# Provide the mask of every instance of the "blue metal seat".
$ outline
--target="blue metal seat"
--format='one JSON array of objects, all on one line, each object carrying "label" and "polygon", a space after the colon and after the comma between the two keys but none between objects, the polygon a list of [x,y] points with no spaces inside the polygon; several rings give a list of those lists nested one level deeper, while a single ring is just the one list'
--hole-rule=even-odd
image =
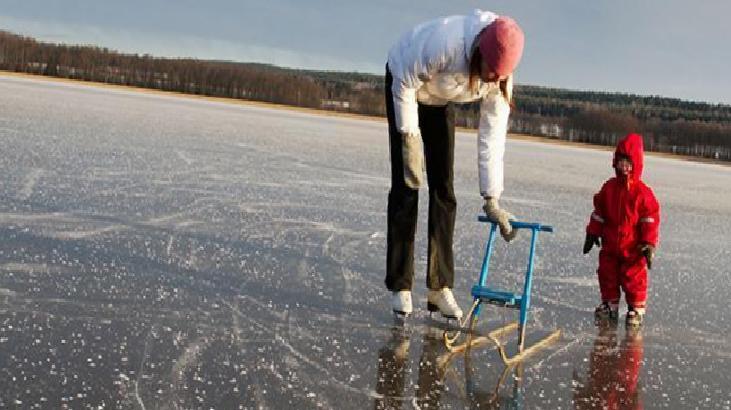
[{"label": "blue metal seat", "polygon": [[485,287],[481,287],[478,285],[474,285],[471,292],[473,298],[479,298],[483,301],[488,303],[515,308],[519,308],[521,303],[521,297],[511,292],[498,291]]}]

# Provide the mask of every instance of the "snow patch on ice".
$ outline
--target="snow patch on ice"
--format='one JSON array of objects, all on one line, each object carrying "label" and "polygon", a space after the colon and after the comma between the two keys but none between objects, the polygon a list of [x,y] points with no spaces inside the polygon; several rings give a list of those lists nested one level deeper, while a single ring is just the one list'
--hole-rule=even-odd
[{"label": "snow patch on ice", "polygon": [[23,201],[28,200],[34,192],[34,189],[42,175],[44,171],[38,168],[34,168],[26,176],[22,187],[18,193],[17,198],[18,200]]}]

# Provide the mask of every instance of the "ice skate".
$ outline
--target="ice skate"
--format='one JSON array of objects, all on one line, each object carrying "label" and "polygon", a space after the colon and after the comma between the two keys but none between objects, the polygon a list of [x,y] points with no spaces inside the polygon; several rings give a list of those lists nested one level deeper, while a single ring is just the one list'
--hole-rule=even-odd
[{"label": "ice skate", "polygon": [[391,304],[393,312],[397,315],[403,317],[408,316],[412,313],[413,309],[412,304],[411,291],[407,290],[400,291],[392,292],[392,299]]},{"label": "ice skate", "polygon": [[626,318],[626,325],[629,327],[637,327],[641,326],[644,318],[644,313],[634,309],[630,308],[627,313]]},{"label": "ice skate", "polygon": [[445,317],[449,319],[455,319],[460,320],[462,316],[462,311],[455,300],[451,289],[447,288],[443,288],[439,290],[430,290],[427,297],[427,307],[429,312],[435,312],[439,311]]},{"label": "ice skate", "polygon": [[595,320],[609,320],[616,321],[618,318],[618,306],[612,306],[607,302],[603,302],[598,306],[596,307],[595,312]]}]

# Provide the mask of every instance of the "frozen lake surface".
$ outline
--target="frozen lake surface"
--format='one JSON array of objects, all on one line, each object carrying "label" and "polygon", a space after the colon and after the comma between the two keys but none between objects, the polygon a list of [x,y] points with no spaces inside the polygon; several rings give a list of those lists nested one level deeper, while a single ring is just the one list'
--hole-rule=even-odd
[{"label": "frozen lake surface", "polygon": [[[644,327],[638,332],[594,325],[593,308],[598,302],[597,253],[580,254],[593,194],[611,174],[611,152],[518,140],[508,141],[503,206],[523,219],[554,225],[557,233],[540,235],[528,342],[559,328],[563,332],[559,342],[506,373],[496,351],[489,346],[451,357],[440,340],[444,322],[425,313],[426,196],[422,191],[414,297],[417,313],[402,326],[394,326],[384,285],[386,209],[389,170],[386,123],[0,76],[0,408],[295,408],[299,409],[428,408],[731,408],[731,310],[729,306],[731,168],[658,157],[646,158],[645,177],[663,206],[661,243],[650,278],[649,307]],[[458,211],[455,236],[456,296],[465,311],[470,304],[469,290],[478,277],[487,226],[475,221],[482,202],[478,194],[474,135],[457,134],[455,176]],[[496,246],[491,284],[514,290],[522,277],[529,238],[524,234],[514,244]],[[514,320],[516,312],[487,307],[477,328],[483,332]]]}]

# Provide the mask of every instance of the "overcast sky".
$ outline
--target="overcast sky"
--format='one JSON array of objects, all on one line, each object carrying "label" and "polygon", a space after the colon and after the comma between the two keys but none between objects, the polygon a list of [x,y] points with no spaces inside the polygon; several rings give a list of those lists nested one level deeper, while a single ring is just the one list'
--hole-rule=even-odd
[{"label": "overcast sky", "polygon": [[441,16],[470,13],[475,7],[514,17],[526,33],[525,54],[516,75],[518,83],[577,89],[659,95],[701,101],[731,103],[731,80],[727,74],[731,65],[731,0],[680,1],[676,0],[507,0],[481,1],[459,0],[206,0],[127,0],[123,1],[89,0],[0,0],[0,28],[47,41],[100,45],[125,52],[148,53],[153,55],[270,63],[290,67],[382,73],[388,48],[401,32],[422,21]]}]

